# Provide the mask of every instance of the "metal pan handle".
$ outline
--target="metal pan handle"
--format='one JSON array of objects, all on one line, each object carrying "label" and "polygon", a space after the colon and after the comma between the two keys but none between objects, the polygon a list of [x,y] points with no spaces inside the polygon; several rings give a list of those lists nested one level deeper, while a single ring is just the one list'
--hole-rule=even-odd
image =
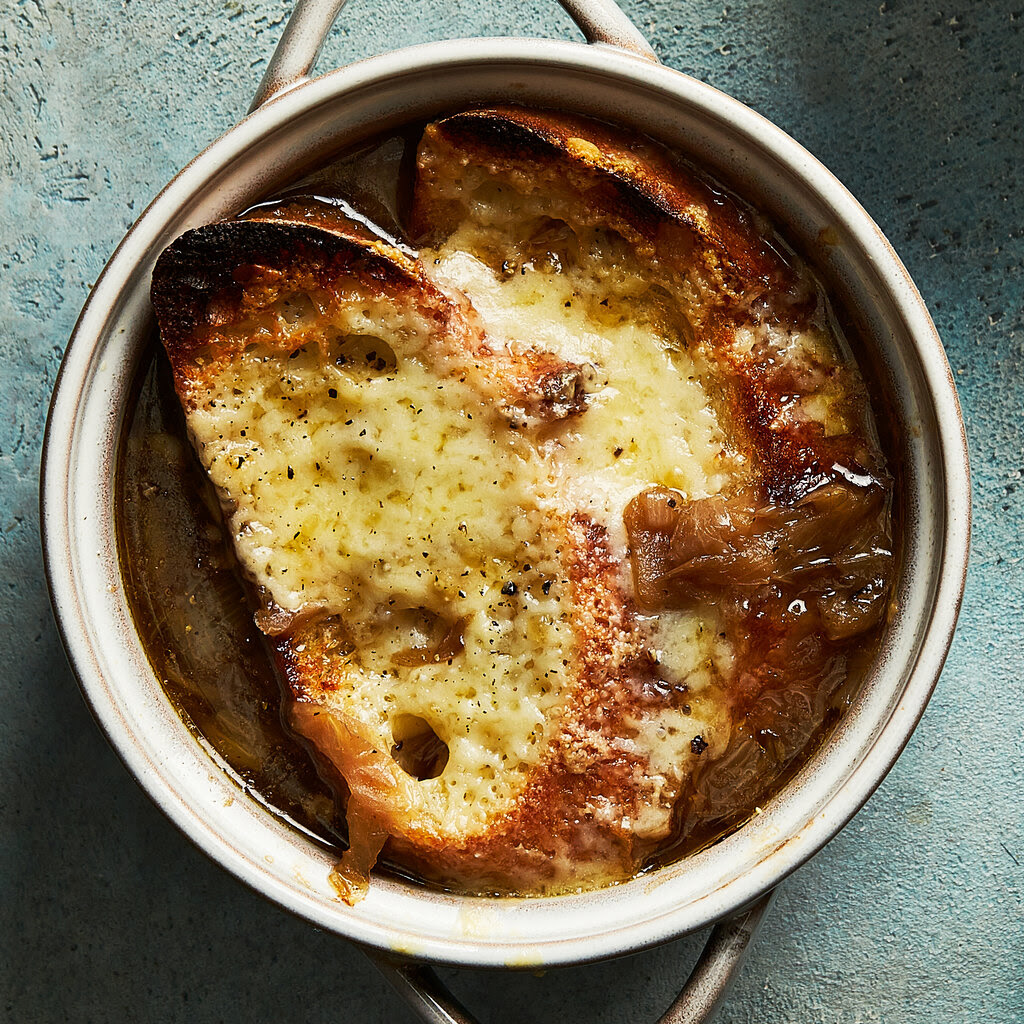
[{"label": "metal pan handle", "polygon": [[[774,896],[775,890],[771,890],[751,906],[719,922],[713,929],[696,964],[675,1000],[658,1020],[656,1024],[701,1024],[709,1020],[722,1001],[731,982],[741,966],[747,950]],[[365,947],[364,952],[396,990],[426,1024],[477,1024],[477,1020],[456,999],[431,967],[400,959]]]},{"label": "metal pan handle", "polygon": [[[328,33],[347,0],[298,0],[267,67],[250,108],[251,112],[282,93],[307,81]],[[612,0],[558,0],[561,5],[581,30],[588,43],[611,46],[657,63],[657,56],[644,36]]]}]

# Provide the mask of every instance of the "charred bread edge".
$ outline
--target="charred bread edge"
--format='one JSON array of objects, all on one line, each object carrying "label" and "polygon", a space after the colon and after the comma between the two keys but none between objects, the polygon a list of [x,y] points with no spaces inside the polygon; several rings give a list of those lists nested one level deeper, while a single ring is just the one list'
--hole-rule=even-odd
[{"label": "charred bread edge", "polygon": [[163,340],[177,375],[185,371],[186,364],[202,342],[195,334],[211,324],[209,313],[211,302],[218,299],[229,309],[239,307],[248,277],[243,268],[254,266],[289,272],[301,261],[334,279],[340,274],[353,275],[382,290],[434,289],[420,275],[414,262],[398,250],[382,242],[360,240],[326,228],[286,221],[239,220],[221,222],[189,230],[163,251],[154,268],[151,295]]}]

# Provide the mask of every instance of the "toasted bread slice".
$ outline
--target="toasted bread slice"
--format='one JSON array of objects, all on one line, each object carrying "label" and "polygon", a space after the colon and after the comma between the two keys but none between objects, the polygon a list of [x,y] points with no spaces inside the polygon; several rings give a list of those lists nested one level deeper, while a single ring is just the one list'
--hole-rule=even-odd
[{"label": "toasted bread slice", "polygon": [[[561,319],[570,338],[623,321],[646,323],[659,345],[682,352],[681,366],[706,384],[735,450],[754,451],[761,483],[772,500],[790,501],[835,478],[835,462],[857,473],[882,474],[863,386],[812,279],[795,258],[782,260],[769,229],[731,197],[706,185],[694,172],[649,139],[587,119],[554,112],[504,107],[465,111],[428,125],[420,145],[412,220],[415,237],[433,250],[424,267],[444,288],[464,290],[481,311],[491,336],[509,336],[511,344],[540,296],[558,292],[564,314],[549,303],[544,320]],[[546,344],[583,362],[589,355],[572,344],[552,344]],[[467,265],[467,252],[490,271]],[[667,414],[654,409],[653,421]]]},{"label": "toasted bread slice", "polygon": [[[613,232],[625,240],[645,266],[658,266],[659,277],[688,301],[688,312],[700,323],[710,311],[778,285],[789,274],[737,206],[728,203],[649,139],[588,119],[553,112],[501,107],[466,111],[428,125],[419,149],[417,185],[412,213],[413,236],[424,245],[436,245],[483,210],[494,227],[512,226],[529,240],[531,221],[556,217],[570,225],[584,243],[588,234]],[[502,260],[514,255],[514,247],[501,246]]]},{"label": "toasted bread slice", "polygon": [[[858,644],[887,614],[893,559],[889,504],[892,486],[873,427],[864,384],[816,280],[755,215],[650,140],[587,119],[554,112],[504,107],[464,111],[427,126],[418,150],[412,224],[426,272],[444,291],[469,297],[491,339],[515,348],[536,345],[588,367],[587,413],[557,425],[546,436],[568,474],[561,493],[608,532],[613,553],[631,564],[628,613],[652,637],[659,679],[683,684],[720,712],[712,748],[689,777],[693,762],[677,761],[689,787],[673,811],[680,835],[728,817],[745,799],[753,804],[820,722],[825,706],[858,657]],[[721,635],[710,686],[685,668],[690,643],[683,612],[697,613]],[[658,713],[656,700],[638,713],[640,737]]]}]

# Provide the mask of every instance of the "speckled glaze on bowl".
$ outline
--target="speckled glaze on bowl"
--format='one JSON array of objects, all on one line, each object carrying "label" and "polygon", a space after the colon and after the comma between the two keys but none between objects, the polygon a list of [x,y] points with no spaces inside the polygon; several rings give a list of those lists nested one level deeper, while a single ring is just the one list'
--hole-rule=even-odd
[{"label": "speckled glaze on bowl", "polygon": [[[260,892],[317,925],[379,950],[427,961],[480,966],[536,967],[587,961],[638,950],[707,926],[757,901],[843,827],[878,785],[908,740],[939,675],[953,633],[966,571],[970,513],[966,443],[955,389],[942,346],[917,290],[879,229],[841,184],[810,154],[763,117],[706,85],[644,58],[643,45],[601,27],[577,3],[572,11],[589,37],[630,47],[516,39],[475,39],[423,45],[376,57],[296,85],[304,68],[288,71],[288,46],[301,46],[303,25],[296,23],[260,93],[271,98],[201,154],[166,187],[126,236],[97,282],[70,341],[54,393],[44,448],[41,501],[44,550],[53,605],[68,655],[94,714],[125,763],[158,805],[201,849]],[[163,248],[188,228],[234,214],[327,157],[372,134],[466,105],[500,101],[561,108],[634,126],[686,155],[767,213],[799,249],[813,256],[858,319],[884,405],[897,420],[898,449],[888,454],[901,468],[904,503],[904,563],[897,584],[898,616],[856,703],[823,748],[751,822],[710,849],[622,885],[581,895],[519,900],[464,897],[427,891],[381,877],[365,900],[351,909],[338,901],[327,880],[332,856],[284,826],[244,793],[181,722],[154,675],[132,621],[122,583],[115,535],[114,482],[121,428],[137,364],[153,330],[148,294],[152,266]],[[317,32],[326,31],[340,4],[327,3]]]}]

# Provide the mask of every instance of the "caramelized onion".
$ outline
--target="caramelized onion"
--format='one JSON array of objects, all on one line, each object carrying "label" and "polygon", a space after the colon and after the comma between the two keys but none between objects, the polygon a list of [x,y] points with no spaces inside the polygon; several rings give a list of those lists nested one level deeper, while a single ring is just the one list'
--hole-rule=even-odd
[{"label": "caramelized onion", "polygon": [[400,791],[399,767],[387,753],[376,748],[371,740],[362,734],[359,723],[320,705],[296,701],[290,707],[290,723],[297,734],[308,741],[325,776],[335,779],[339,787],[349,790],[346,814],[348,823],[349,846],[330,875],[330,880],[342,899],[350,906],[364,898],[369,888],[369,874],[388,837],[388,810],[395,793]]},{"label": "caramelized onion", "polygon": [[884,609],[892,563],[891,545],[886,524],[886,492],[874,479],[863,488],[835,480],[809,493],[791,506],[758,501],[748,492],[688,501],[678,492],[659,486],[638,494],[627,506],[624,517],[629,541],[636,599],[643,609],[654,610],[683,606],[702,596],[721,597],[723,591],[747,592],[772,585],[790,601],[801,599],[816,610],[827,634],[834,639],[847,638],[876,625]]},{"label": "caramelized onion", "polygon": [[750,491],[691,500],[666,487],[653,487],[634,497],[625,510],[636,602],[648,612],[712,603],[718,610],[734,648],[734,669],[728,685],[736,726],[723,752],[698,764],[680,816],[681,834],[734,824],[737,808],[758,803],[814,736],[848,673],[856,638],[879,622],[886,608],[893,566],[888,513],[888,489],[880,480],[836,469],[836,476],[788,503],[772,502]]},{"label": "caramelized onion", "polygon": [[377,815],[364,806],[363,802],[354,795],[349,799],[346,811],[349,840],[349,848],[327,877],[342,900],[349,906],[353,906],[364,898],[369,890],[370,874],[388,838],[388,833]]},{"label": "caramelized onion", "polygon": [[412,667],[449,661],[462,652],[465,646],[464,633],[471,616],[465,616],[456,620],[435,645],[419,648],[408,648],[393,655],[392,660],[393,664],[403,667]]},{"label": "caramelized onion", "polygon": [[257,628],[266,636],[275,637],[290,633],[303,623],[316,615],[321,614],[322,610],[320,606],[309,604],[295,611],[284,609],[275,602],[265,588],[260,587],[253,590],[259,605],[253,616]]},{"label": "caramelized onion", "polygon": [[760,788],[771,775],[770,760],[762,747],[752,737],[741,735],[731,742],[725,753],[696,774],[694,782],[695,808],[702,818],[713,819],[736,806],[736,793],[752,794],[755,787]]},{"label": "caramelized onion", "polygon": [[642,492],[630,501],[623,514],[630,547],[630,555],[636,599],[641,608],[656,610],[672,604],[671,587],[662,583],[671,567],[671,538],[680,516],[682,498],[680,494],[667,488],[657,487]]},{"label": "caramelized onion", "polygon": [[832,674],[814,684],[792,686],[769,690],[762,694],[746,717],[747,726],[760,744],[781,768],[802,750],[824,718],[827,701],[836,681]]}]

